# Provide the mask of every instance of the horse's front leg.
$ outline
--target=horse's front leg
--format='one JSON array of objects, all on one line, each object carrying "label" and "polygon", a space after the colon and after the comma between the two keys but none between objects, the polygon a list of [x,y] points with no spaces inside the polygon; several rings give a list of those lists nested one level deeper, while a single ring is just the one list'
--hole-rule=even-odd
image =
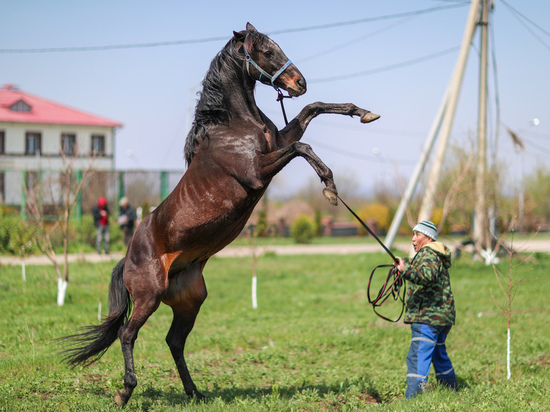
[{"label": "horse's front leg", "polygon": [[361,123],[369,123],[378,119],[380,116],[365,109],[360,108],[351,103],[341,104],[317,102],[305,106],[297,116],[283,129],[280,132],[283,136],[287,144],[289,144],[295,141],[299,141],[312,119],[321,114],[337,114],[353,116],[360,116]]},{"label": "horse's front leg", "polygon": [[312,167],[325,185],[323,192],[326,199],[333,205],[337,206],[337,190],[333,178],[333,173],[315,153],[309,145],[301,142],[294,142],[289,145],[281,149],[262,156],[260,173],[261,179],[265,182],[269,181],[293,159],[299,156],[304,158]]}]

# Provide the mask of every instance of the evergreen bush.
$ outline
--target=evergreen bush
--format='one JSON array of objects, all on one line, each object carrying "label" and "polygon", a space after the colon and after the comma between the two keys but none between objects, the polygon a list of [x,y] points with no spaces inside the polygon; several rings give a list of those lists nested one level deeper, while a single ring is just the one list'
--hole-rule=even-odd
[{"label": "evergreen bush", "polygon": [[315,225],[311,218],[305,215],[299,215],[293,222],[291,226],[291,235],[296,242],[301,244],[305,244],[310,243],[315,233]]}]

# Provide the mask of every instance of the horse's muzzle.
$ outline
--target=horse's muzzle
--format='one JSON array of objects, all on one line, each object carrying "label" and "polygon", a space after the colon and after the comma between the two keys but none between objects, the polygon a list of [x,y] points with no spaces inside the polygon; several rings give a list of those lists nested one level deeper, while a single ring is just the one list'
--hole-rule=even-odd
[{"label": "horse's muzzle", "polygon": [[292,85],[286,88],[286,89],[290,96],[295,97],[300,96],[306,93],[307,89],[307,86],[306,81],[304,77],[300,75],[301,76],[296,76],[295,80],[291,83]]}]

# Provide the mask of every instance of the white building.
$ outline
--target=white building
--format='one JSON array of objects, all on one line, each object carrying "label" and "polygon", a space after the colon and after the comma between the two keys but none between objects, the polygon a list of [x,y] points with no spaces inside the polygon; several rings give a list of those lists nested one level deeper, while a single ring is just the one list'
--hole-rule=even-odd
[{"label": "white building", "polygon": [[114,171],[115,131],[123,125],[116,121],[84,112],[22,91],[11,85],[5,85],[0,88],[0,203],[13,204],[20,204],[22,175],[26,172],[35,172],[65,170],[69,161],[73,161],[72,170],[86,170],[92,161],[94,171]]}]

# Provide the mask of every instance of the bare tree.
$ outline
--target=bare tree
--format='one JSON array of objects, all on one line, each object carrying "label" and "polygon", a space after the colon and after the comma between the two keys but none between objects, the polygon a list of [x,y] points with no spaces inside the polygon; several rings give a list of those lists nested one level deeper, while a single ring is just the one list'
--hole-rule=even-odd
[{"label": "bare tree", "polygon": [[[83,171],[80,179],[76,179],[75,163],[77,158],[75,149],[73,156],[68,157],[62,149],[61,155],[65,169],[59,172],[57,183],[53,178],[53,174],[49,173],[49,178],[45,181],[34,175],[24,186],[27,199],[26,207],[30,216],[30,220],[34,227],[35,242],[40,251],[49,259],[56,271],[58,278],[58,291],[57,302],[58,306],[63,306],[69,279],[68,250],[70,221],[71,213],[85,180],[92,174],[93,160],[89,159],[87,168]],[[60,230],[63,242],[63,262],[61,265],[55,250],[53,239],[54,233]],[[47,197],[52,205],[44,205],[45,188],[49,191]],[[45,213],[47,208],[49,212],[47,217]]]},{"label": "bare tree", "polygon": [[445,223],[450,211],[453,207],[460,193],[460,189],[465,179],[468,175],[471,169],[474,159],[473,152],[471,152],[466,161],[464,165],[457,165],[455,178],[452,183],[446,194],[444,199],[441,220],[440,220],[438,229],[440,232]]}]

